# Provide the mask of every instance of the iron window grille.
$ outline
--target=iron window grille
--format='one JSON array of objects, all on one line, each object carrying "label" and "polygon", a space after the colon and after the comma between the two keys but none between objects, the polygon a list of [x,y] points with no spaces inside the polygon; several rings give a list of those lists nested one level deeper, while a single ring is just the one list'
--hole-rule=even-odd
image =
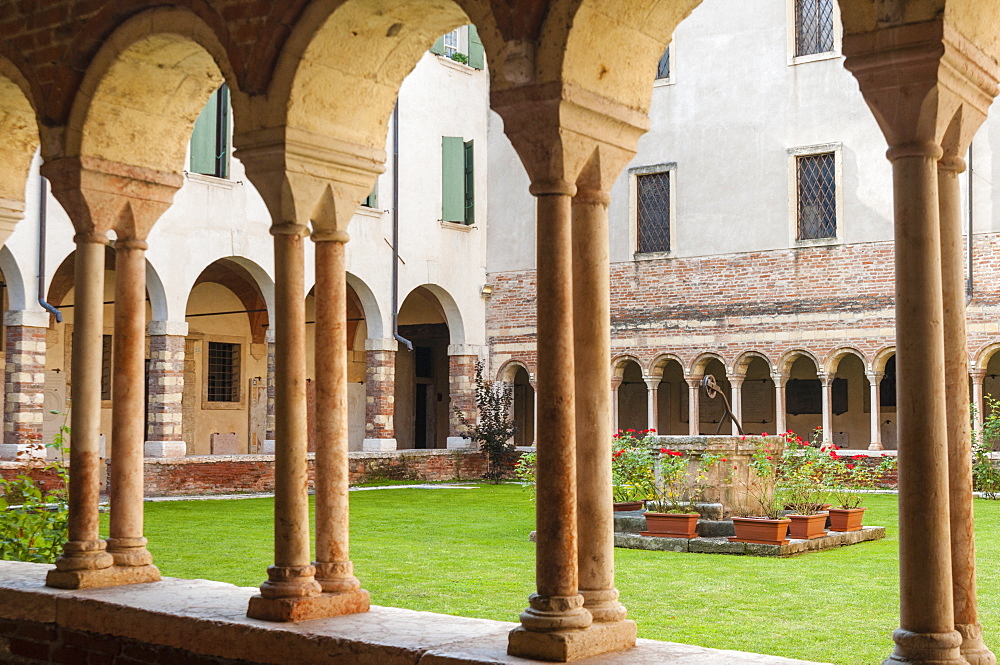
[{"label": "iron window grille", "polygon": [[834,0],[795,0],[795,53],[796,57],[829,52],[834,50],[834,25],[833,6]]},{"label": "iron window grille", "polygon": [[835,153],[829,152],[817,154],[797,156],[796,161],[796,171],[798,187],[797,198],[797,239],[803,240],[835,239],[837,235]]},{"label": "iron window grille", "polygon": [[638,253],[661,253],[670,251],[670,171],[664,171],[653,173],[636,175],[637,202]]},{"label": "iron window grille", "polygon": [[207,402],[240,402],[240,367],[241,349],[239,344],[209,341],[208,346],[207,394]]}]

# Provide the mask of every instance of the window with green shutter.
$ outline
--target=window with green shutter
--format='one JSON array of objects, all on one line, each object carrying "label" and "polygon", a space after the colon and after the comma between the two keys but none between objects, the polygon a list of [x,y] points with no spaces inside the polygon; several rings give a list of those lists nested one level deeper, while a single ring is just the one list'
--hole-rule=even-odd
[{"label": "window with green shutter", "polygon": [[471,24],[462,28],[458,28],[438,38],[430,49],[431,53],[444,57],[480,70],[485,69],[485,54],[483,45],[476,26]]},{"label": "window with green shutter", "polygon": [[473,140],[465,141],[460,137],[442,137],[442,221],[471,225],[475,221],[474,195],[475,189]]},{"label": "window with green shutter", "polygon": [[371,192],[367,198],[363,201],[361,205],[368,208],[378,208],[378,181],[376,180],[375,184]]},{"label": "window with green shutter", "polygon": [[475,223],[475,213],[474,198],[475,192],[474,169],[474,156],[473,139],[464,143],[464,224],[471,225]]},{"label": "window with green shutter", "polygon": [[475,25],[468,25],[468,40],[469,44],[468,63],[471,67],[481,70],[485,68],[485,57],[484,48]]},{"label": "window with green shutter", "polygon": [[196,121],[192,135],[190,151],[190,172],[222,178],[229,178],[230,126],[230,110],[228,88],[224,83],[211,97]]}]

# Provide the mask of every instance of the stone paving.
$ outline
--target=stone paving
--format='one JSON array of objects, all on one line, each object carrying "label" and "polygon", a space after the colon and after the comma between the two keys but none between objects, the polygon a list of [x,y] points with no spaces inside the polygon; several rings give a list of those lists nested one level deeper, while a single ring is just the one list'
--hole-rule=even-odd
[{"label": "stone paving", "polygon": [[[108,635],[176,648],[212,657],[271,664],[300,663],[396,665],[433,665],[514,664],[534,662],[506,655],[507,633],[518,624],[375,606],[368,613],[279,625],[245,617],[248,599],[259,590],[212,581],[165,578],[162,582],[82,591],[59,590],[43,586],[48,565],[0,561],[0,620],[51,623],[63,629]],[[640,639],[635,649],[576,661],[582,665],[720,665],[806,665],[807,661]]]}]

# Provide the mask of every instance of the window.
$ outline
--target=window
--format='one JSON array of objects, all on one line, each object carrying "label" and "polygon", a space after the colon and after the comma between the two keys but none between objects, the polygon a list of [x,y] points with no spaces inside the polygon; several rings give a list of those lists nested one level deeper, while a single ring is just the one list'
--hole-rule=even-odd
[{"label": "window", "polygon": [[834,152],[796,156],[797,198],[797,240],[812,240],[833,239],[837,238],[837,221],[835,156]]},{"label": "window", "polygon": [[637,251],[641,254],[648,253],[662,253],[671,251],[670,236],[670,171],[665,170],[656,172],[635,175],[636,201]]},{"label": "window", "polygon": [[485,66],[485,52],[476,27],[472,24],[455,29],[439,38],[430,49],[432,53],[469,66],[475,69],[482,70]]},{"label": "window", "polygon": [[190,158],[190,172],[221,178],[229,178],[230,128],[230,110],[228,88],[224,84],[214,93],[196,121],[191,139]]},{"label": "window", "polygon": [[378,208],[378,183],[377,180],[369,196],[360,204],[364,207],[371,208]]},{"label": "window", "polygon": [[208,341],[208,347],[207,387],[206,398],[207,402],[240,402],[240,378],[241,348],[240,344]]},{"label": "window", "polygon": [[794,55],[798,57],[834,51],[834,0],[794,0],[795,40]]},{"label": "window", "polygon": [[673,82],[671,66],[672,53],[674,44],[670,43],[666,48],[658,64],[656,77],[654,85],[665,85]]},{"label": "window", "polygon": [[475,207],[474,144],[473,140],[465,141],[460,137],[442,137],[442,221],[471,225],[475,223]]}]

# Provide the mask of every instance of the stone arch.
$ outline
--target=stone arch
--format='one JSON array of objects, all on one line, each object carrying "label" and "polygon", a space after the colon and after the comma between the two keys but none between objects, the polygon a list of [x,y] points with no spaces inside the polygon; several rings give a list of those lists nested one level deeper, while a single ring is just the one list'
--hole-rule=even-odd
[{"label": "stone arch", "polygon": [[188,291],[188,300],[196,287],[203,283],[212,282],[220,284],[232,291],[246,309],[254,343],[264,343],[268,327],[273,319],[273,303],[274,285],[268,274],[258,264],[244,257],[231,256],[217,259],[203,268]]},{"label": "stone arch", "polygon": [[648,376],[652,378],[663,378],[665,368],[671,363],[676,363],[681,367],[683,372],[684,364],[678,355],[671,353],[664,353],[655,357],[649,365],[648,372]]},{"label": "stone arch", "polygon": [[519,370],[523,369],[530,377],[532,373],[527,364],[523,361],[516,359],[511,359],[504,362],[500,367],[496,374],[496,380],[510,383]]},{"label": "stone arch", "polygon": [[0,136],[4,137],[0,147],[0,244],[4,243],[13,231],[14,226],[23,214],[25,190],[32,160],[39,144],[39,128],[31,99],[31,90],[27,79],[11,61],[0,57]]},{"label": "stone arch", "polygon": [[725,360],[720,354],[713,352],[704,352],[695,357],[691,363],[689,369],[689,375],[694,376],[699,376],[703,374],[706,367],[710,361],[717,360],[725,369],[727,366]]},{"label": "stone arch", "polygon": [[827,356],[822,365],[818,365],[826,375],[834,375],[840,363],[845,356],[852,355],[857,357],[861,362],[867,372],[870,368],[868,361],[862,352],[855,348],[851,347],[841,347],[830,352]]},{"label": "stone arch", "polygon": [[449,329],[450,339],[450,344],[455,345],[466,344],[466,339],[464,321],[459,306],[451,294],[441,286],[434,284],[425,284],[416,288],[422,288],[431,293],[438,301]]},{"label": "stone arch", "polygon": [[630,354],[624,354],[615,358],[612,373],[615,378],[616,391],[614,409],[616,415],[615,428],[621,430],[646,430],[649,425],[649,389],[644,372],[643,365],[636,357]]},{"label": "stone arch", "polygon": [[365,320],[368,338],[379,339],[385,335],[381,309],[374,293],[364,281],[352,273],[346,273],[346,282],[353,290],[359,301]]},{"label": "stone arch", "polygon": [[214,31],[199,17],[187,10],[176,8],[158,8],[142,12],[122,23],[105,41],[88,66],[70,110],[63,155],[45,153],[47,160],[59,156],[87,156],[167,173],[178,173],[183,169],[188,142],[195,122],[212,92],[227,78],[234,89],[237,85],[226,52]]},{"label": "stone arch", "polygon": [[895,355],[896,351],[895,346],[887,346],[879,350],[875,355],[870,366],[872,371],[881,373],[885,371],[886,363]]},{"label": "stone arch", "polygon": [[755,359],[759,359],[767,365],[770,374],[774,375],[775,366],[765,353],[753,350],[740,353],[729,368],[729,373],[734,376],[744,376],[749,366]]},{"label": "stone arch", "polygon": [[7,309],[14,311],[26,310],[27,306],[27,299],[25,286],[22,273],[15,257],[8,247],[0,245],[0,268],[6,288]]},{"label": "stone arch", "polygon": [[975,369],[980,370],[985,370],[993,356],[1000,350],[1000,342],[994,342],[983,346],[976,352],[972,364]]},{"label": "stone arch", "polygon": [[786,376],[790,371],[792,366],[799,357],[807,357],[813,362],[818,372],[823,366],[815,354],[808,350],[800,348],[795,348],[782,353],[774,368],[777,375]]},{"label": "stone arch", "polygon": [[627,363],[633,362],[639,366],[641,371],[643,365],[639,359],[634,355],[628,353],[624,353],[616,356],[612,359],[612,378],[622,378]]},{"label": "stone arch", "polygon": [[146,264],[146,289],[150,304],[152,321],[164,321],[169,320],[169,309],[168,300],[165,287],[158,273],[147,257]]}]

